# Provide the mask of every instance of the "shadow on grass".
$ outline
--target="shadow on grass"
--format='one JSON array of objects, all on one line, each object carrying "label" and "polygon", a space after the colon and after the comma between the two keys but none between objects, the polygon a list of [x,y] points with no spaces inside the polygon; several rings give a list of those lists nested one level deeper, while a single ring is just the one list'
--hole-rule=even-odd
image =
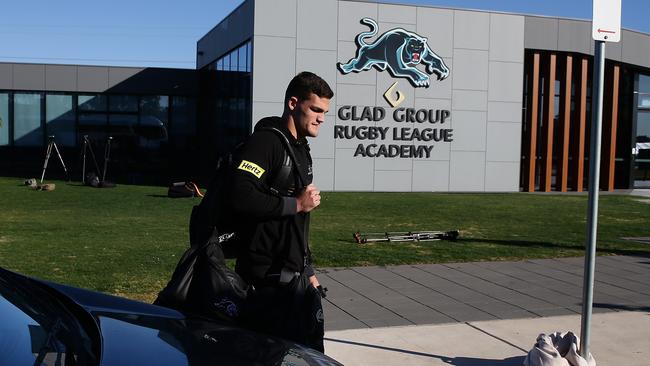
[{"label": "shadow on grass", "polygon": [[383,351],[396,352],[414,356],[433,358],[438,359],[448,364],[458,366],[519,366],[523,364],[524,356],[520,356],[512,357],[500,360],[465,357],[449,357],[435,354],[390,347],[353,341],[329,338],[325,337],[324,340],[332,342],[347,344],[347,345],[371,348],[378,349]]},{"label": "shadow on grass", "polygon": [[593,303],[593,307],[596,308],[601,308],[615,310],[631,311],[650,312],[650,306],[633,306],[620,304],[598,303]]},{"label": "shadow on grass", "polygon": [[[570,245],[539,241],[513,240],[482,239],[466,238],[461,238],[456,240],[458,242],[463,243],[480,243],[501,245],[525,247],[536,247],[557,248],[579,250],[585,250],[584,245]],[[633,249],[600,248],[596,247],[596,251],[600,253],[643,257],[650,258],[650,252]]]}]

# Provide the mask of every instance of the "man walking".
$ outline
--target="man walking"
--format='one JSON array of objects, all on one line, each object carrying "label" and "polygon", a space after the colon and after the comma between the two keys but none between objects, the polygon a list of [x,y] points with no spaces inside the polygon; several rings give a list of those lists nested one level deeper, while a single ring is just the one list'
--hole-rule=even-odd
[{"label": "man walking", "polygon": [[[311,254],[308,243],[309,213],[320,205],[320,192],[313,183],[313,172],[307,137],[316,137],[328,111],[333,92],[327,83],[320,77],[310,72],[303,72],[292,78],[285,93],[283,113],[281,117],[268,117],[259,121],[253,134],[237,152],[227,190],[227,199],[237,230],[239,251],[235,270],[254,288],[247,300],[244,321],[251,328],[297,341],[323,352],[323,316],[318,282],[311,264]],[[288,140],[291,151],[287,149],[284,137]]]}]

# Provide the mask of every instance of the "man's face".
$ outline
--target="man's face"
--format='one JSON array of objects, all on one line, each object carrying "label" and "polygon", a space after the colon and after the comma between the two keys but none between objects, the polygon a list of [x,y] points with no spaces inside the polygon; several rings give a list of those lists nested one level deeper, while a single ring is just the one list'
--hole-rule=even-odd
[{"label": "man's face", "polygon": [[330,99],[326,98],[322,98],[312,93],[308,99],[299,100],[292,97],[292,101],[294,106],[292,113],[295,125],[297,137],[315,137],[319,134],[320,124],[324,122],[325,116],[329,109]]}]

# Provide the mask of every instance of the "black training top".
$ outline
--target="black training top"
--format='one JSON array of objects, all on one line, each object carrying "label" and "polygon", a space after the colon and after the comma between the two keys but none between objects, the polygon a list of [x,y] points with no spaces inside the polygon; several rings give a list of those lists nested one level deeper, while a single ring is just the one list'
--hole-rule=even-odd
[{"label": "black training top", "polygon": [[[298,166],[292,167],[302,171],[306,186],[312,182],[312,162],[308,145],[305,139],[296,140],[287,129],[286,123],[279,117],[269,117],[258,122],[255,131],[242,147],[237,150],[227,196],[237,225],[238,244],[242,250],[237,256],[236,270],[248,283],[257,284],[264,282],[271,276],[279,274],[282,269],[294,272],[304,272],[308,275],[313,274],[308,242],[309,213],[296,213],[296,197],[303,188],[295,171],[282,183],[283,187],[277,187],[276,177],[280,172],[288,156],[280,136],[273,132],[259,127],[274,127],[282,131],[288,139],[295,154]],[[282,192],[290,192],[288,197],[271,191],[272,186]]]}]

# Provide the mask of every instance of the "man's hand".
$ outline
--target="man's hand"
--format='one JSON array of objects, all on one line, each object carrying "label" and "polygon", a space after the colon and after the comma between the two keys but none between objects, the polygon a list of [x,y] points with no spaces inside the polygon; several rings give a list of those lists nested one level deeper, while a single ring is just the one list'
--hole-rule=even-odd
[{"label": "man's hand", "polygon": [[313,275],[309,277],[309,281],[312,286],[316,288],[320,285],[318,280],[315,275]]},{"label": "man's hand", "polygon": [[319,191],[314,184],[309,184],[300,194],[297,198],[297,212],[309,212],[315,208],[320,205],[321,196]]},{"label": "man's hand", "polygon": [[326,293],[328,290],[328,289],[321,286],[315,275],[313,275],[309,277],[310,286],[311,285],[318,290],[319,295],[320,293],[321,298],[325,298],[326,297]]}]

